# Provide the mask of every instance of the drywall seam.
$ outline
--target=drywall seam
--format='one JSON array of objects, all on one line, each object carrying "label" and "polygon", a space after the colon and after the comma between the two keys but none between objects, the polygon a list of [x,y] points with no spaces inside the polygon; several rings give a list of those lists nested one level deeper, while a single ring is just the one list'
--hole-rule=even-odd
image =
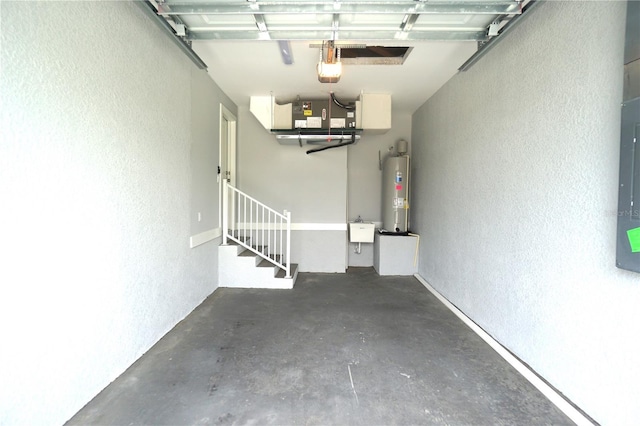
[{"label": "drywall seam", "polygon": [[503,346],[468,317],[460,310],[436,290],[423,278],[418,273],[413,276],[420,282],[450,310],[459,318],[504,359],[545,396],[560,410],[579,426],[593,426],[593,422],[577,409],[560,394],[543,380],[533,371],[524,364]]},{"label": "drywall seam", "polygon": [[213,240],[220,237],[222,234],[221,228],[214,228],[195,235],[190,237],[190,248],[193,248]]}]

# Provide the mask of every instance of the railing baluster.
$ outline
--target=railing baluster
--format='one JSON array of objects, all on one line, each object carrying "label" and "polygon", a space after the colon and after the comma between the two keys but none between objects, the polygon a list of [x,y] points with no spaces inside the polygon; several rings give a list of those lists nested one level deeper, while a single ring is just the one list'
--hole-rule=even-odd
[{"label": "railing baluster", "polygon": [[226,202],[223,206],[222,216],[223,238],[223,245],[227,245],[228,223],[228,188],[226,180],[223,183],[223,193],[222,198],[224,202]]},{"label": "railing baluster", "polygon": [[228,244],[229,238],[285,270],[286,277],[291,278],[290,256],[291,242],[290,236],[291,230],[291,214],[285,209],[284,214],[279,213],[234,187],[225,181],[222,190],[222,195],[226,205],[222,212],[223,244]]},{"label": "railing baluster", "polygon": [[291,233],[291,212],[285,210],[285,214],[287,219],[287,231],[286,236],[287,234],[286,251],[286,273],[285,278],[291,278],[291,268],[290,255],[290,251],[291,239],[290,241]]},{"label": "railing baluster", "polygon": [[254,203],[253,200],[250,200],[250,221],[249,219],[250,227],[250,244],[251,246],[255,246],[255,243],[253,235],[253,207]]},{"label": "railing baluster", "polygon": [[282,217],[280,217],[280,224],[279,222],[280,228],[280,245],[279,249],[280,263],[282,263],[283,258],[282,253],[283,255],[283,239],[282,235],[283,229],[282,224]]}]

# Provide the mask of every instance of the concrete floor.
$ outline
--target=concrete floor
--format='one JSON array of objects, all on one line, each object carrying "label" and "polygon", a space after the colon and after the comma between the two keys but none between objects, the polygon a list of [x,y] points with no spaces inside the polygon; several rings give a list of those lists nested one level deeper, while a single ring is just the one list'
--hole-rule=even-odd
[{"label": "concrete floor", "polygon": [[446,308],[413,277],[380,277],[371,268],[356,268],[345,274],[301,273],[293,290],[219,289],[139,360],[71,419],[68,425],[103,424],[134,425],[142,424],[333,425],[551,425],[573,424],[565,416]]}]

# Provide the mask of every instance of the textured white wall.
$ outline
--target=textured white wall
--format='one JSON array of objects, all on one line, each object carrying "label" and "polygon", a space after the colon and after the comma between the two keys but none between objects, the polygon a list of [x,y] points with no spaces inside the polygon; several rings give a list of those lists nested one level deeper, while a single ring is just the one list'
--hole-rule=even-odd
[{"label": "textured white wall", "polygon": [[[191,147],[190,152],[191,174],[191,235],[195,235],[215,229],[219,229],[220,217],[219,205],[220,185],[218,181],[217,168],[219,164],[220,122],[220,105],[221,101],[234,115],[237,115],[237,108],[213,81],[207,73],[192,67],[191,92]],[[200,212],[200,220],[197,219]]]},{"label": "textured white wall", "polygon": [[615,268],[615,248],[619,141],[625,2],[549,2],[542,5],[468,72],[458,74],[414,114],[412,122],[413,178],[412,226],[421,234],[420,274],[470,317],[601,424],[639,424],[640,367],[638,362],[640,326],[640,275]]},{"label": "textured white wall", "polygon": [[[118,375],[216,288],[217,248],[214,242],[189,250],[191,199],[208,184],[191,180],[199,178],[198,165],[191,167],[192,92],[211,92],[193,66],[138,7],[128,2],[4,2],[0,2],[2,49],[0,147],[0,323],[2,327],[2,348],[0,352],[0,424],[61,424]],[[217,119],[217,101],[211,114]]]},{"label": "textured white wall", "polygon": [[[353,221],[360,215],[365,221],[382,222],[381,200],[382,194],[382,173],[379,168],[378,154],[380,150],[383,160],[388,151],[388,147],[394,147],[398,140],[403,139],[409,142],[411,134],[411,115],[394,112],[392,118],[392,128],[384,134],[371,134],[364,132],[362,140],[348,148],[348,220]],[[356,243],[350,243],[348,266],[373,266],[373,244],[361,244],[361,254],[355,254]]]},{"label": "textured white wall", "polygon": [[322,231],[292,231],[292,261],[299,264],[300,271],[325,272],[345,272],[346,265],[347,150],[343,148],[333,149],[309,155],[305,154],[310,146],[281,145],[276,141],[275,136],[269,133],[246,108],[239,108],[239,121],[237,155],[239,188],[277,211],[288,210],[292,212],[292,222],[306,224],[342,224],[344,230]]}]

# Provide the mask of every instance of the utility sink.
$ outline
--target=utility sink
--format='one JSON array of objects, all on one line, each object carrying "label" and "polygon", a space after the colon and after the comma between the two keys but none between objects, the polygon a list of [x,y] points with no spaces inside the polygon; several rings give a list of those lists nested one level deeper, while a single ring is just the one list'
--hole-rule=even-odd
[{"label": "utility sink", "polygon": [[372,222],[349,222],[349,238],[350,242],[355,243],[374,243],[375,224]]}]

